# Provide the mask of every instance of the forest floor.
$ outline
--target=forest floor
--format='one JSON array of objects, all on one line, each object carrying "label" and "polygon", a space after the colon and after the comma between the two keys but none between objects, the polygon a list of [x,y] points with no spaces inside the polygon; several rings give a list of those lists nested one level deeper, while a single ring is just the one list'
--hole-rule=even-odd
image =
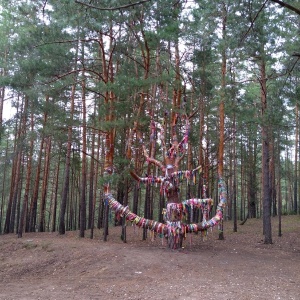
[{"label": "forest floor", "polygon": [[278,237],[278,218],[272,218],[273,236],[273,244],[267,245],[263,243],[262,228],[262,220],[250,219],[242,226],[238,226],[238,233],[232,233],[232,222],[227,221],[224,225],[225,240],[218,240],[218,230],[209,231],[207,239],[203,241],[200,235],[192,235],[192,244],[189,236],[184,242],[184,248],[177,250],[169,250],[160,238],[142,241],[142,229],[135,229],[131,226],[127,226],[127,243],[123,243],[120,237],[120,228],[111,228],[107,243],[102,241],[102,232],[97,230],[95,239],[83,238],[78,238],[78,232],[69,232],[63,236],[53,233],[25,233],[21,239],[12,234],[0,236],[0,300],[71,299],[79,300],[96,299],[184,299],[188,300],[197,299],[300,299],[300,216],[284,216],[282,220],[282,237]]}]

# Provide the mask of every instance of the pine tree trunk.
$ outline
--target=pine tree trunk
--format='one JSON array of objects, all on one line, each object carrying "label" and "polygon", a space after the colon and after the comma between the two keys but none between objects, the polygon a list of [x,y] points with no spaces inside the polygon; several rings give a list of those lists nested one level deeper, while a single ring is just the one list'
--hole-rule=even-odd
[{"label": "pine tree trunk", "polygon": [[16,223],[15,230],[16,228],[16,233],[18,233],[19,224],[21,211],[21,199],[23,188],[23,182],[24,164],[25,157],[24,152],[22,157],[21,172],[21,177],[19,189],[18,194],[16,212]]},{"label": "pine tree trunk", "polygon": [[[3,126],[3,111],[4,101],[5,91],[5,87],[3,86],[1,87],[0,88],[0,140],[2,140]],[[4,71],[0,71],[0,76],[3,76]],[[0,232],[1,234],[1,230]]]},{"label": "pine tree trunk", "polygon": [[43,152],[44,144],[44,139],[42,136],[38,157],[38,161],[36,171],[34,187],[33,194],[31,199],[29,215],[29,230],[30,232],[34,232],[36,228],[37,207],[37,204],[39,192],[41,167],[42,161]]},{"label": "pine tree trunk", "polygon": [[[88,209],[88,229],[92,229],[94,226],[93,221],[94,223],[94,208],[95,204],[94,197],[95,199],[94,188],[95,168],[95,158],[94,160],[95,154],[95,146],[96,148],[95,142],[95,138],[96,134],[95,129],[94,127],[92,130],[91,150],[91,160],[90,164],[89,183],[89,197],[88,204],[89,202]],[[94,111],[97,110],[95,106]]]},{"label": "pine tree trunk", "polygon": [[277,215],[277,199],[275,181],[276,183],[275,170],[275,153],[274,142],[275,144],[274,138],[272,133],[270,133],[269,139],[270,137],[269,152],[270,160],[269,164],[270,170],[269,172],[270,176],[270,195],[272,211],[273,211],[272,214],[274,217]]},{"label": "pine tree trunk", "polygon": [[[78,215],[78,224],[77,221],[77,198],[78,194],[80,197],[80,191],[79,193],[75,192],[80,189],[80,180],[77,181],[76,171],[71,173],[70,186],[70,191],[68,197],[67,209],[66,214],[66,230],[76,230],[80,228],[80,209]],[[79,210],[80,208],[80,201],[79,203]],[[74,156],[74,151],[73,154]]]},{"label": "pine tree trunk", "polygon": [[265,237],[263,242],[266,244],[272,244],[271,214],[271,209],[270,186],[270,178],[269,169],[270,171],[269,163],[270,159],[269,146],[269,130],[266,118],[267,112],[267,98],[266,75],[266,68],[264,59],[262,57],[260,67],[260,74],[261,80],[260,78],[261,94],[261,109],[263,118],[261,131],[262,139],[262,173],[263,179],[262,177],[263,183],[263,231]]},{"label": "pine tree trunk", "polygon": [[51,145],[51,137],[46,137],[45,140],[46,147],[45,148],[44,170],[43,174],[42,191],[40,205],[39,227],[39,232],[44,232],[45,230],[45,226],[46,222],[45,218],[47,197],[48,185],[50,169],[50,165]]},{"label": "pine tree trunk", "polygon": [[[21,198],[21,194],[23,182],[24,159],[23,145],[22,144],[19,148],[19,154],[18,152],[19,160],[19,170],[17,170],[16,178],[18,178],[14,187],[15,191],[15,195],[14,196],[11,216],[10,227],[10,231],[12,234],[15,230],[17,231],[18,229],[20,213]],[[24,110],[22,114],[22,119],[20,131],[20,143],[23,144],[23,141],[26,135],[26,130],[27,114],[28,100],[26,97],[24,106]],[[15,220],[17,220],[16,227],[15,224]]]},{"label": "pine tree trunk", "polygon": [[233,163],[234,161],[233,168],[233,193],[232,191],[233,197],[233,232],[237,232],[237,165],[236,142],[236,115],[234,111],[233,122],[233,130],[234,134],[233,141]]},{"label": "pine tree trunk", "polygon": [[[150,218],[151,196],[151,185],[149,184],[146,185],[145,197],[144,214],[145,218]],[[152,157],[154,157],[155,147],[155,140],[152,140],[152,141],[150,144],[149,156]],[[143,240],[146,240],[147,238],[147,229],[145,228],[143,228]],[[148,164],[147,170],[147,174],[151,174],[152,171],[151,164]]]},{"label": "pine tree trunk", "polygon": [[[127,242],[127,238],[126,223],[126,219],[124,216],[122,219],[122,231],[121,238],[125,244]],[[126,178],[125,181],[124,192],[124,196],[123,203],[125,207],[128,205],[128,191],[129,189],[128,184],[129,186],[128,178]]]},{"label": "pine tree trunk", "polygon": [[16,130],[14,150],[15,155],[15,159],[13,164],[11,185],[9,201],[6,213],[6,220],[4,230],[5,233],[13,233],[14,231],[15,224],[16,210],[19,192],[19,184],[21,180],[21,169],[23,153],[23,140],[25,136],[26,132],[27,111],[28,105],[28,98],[22,98],[22,104],[17,108],[18,112],[20,108],[20,112],[21,118],[18,126],[16,122]]},{"label": "pine tree trunk", "polygon": [[[99,204],[98,211],[98,215],[97,228],[99,229],[104,227],[104,213],[105,207],[104,209],[105,204],[103,200],[104,200],[104,192],[101,192],[100,194],[102,197]],[[105,157],[105,141],[99,136],[98,140],[100,141],[99,146],[101,143],[101,157]],[[101,175],[103,178],[104,174],[104,169],[102,169],[101,171]]]},{"label": "pine tree trunk", "polygon": [[133,201],[133,213],[138,214],[138,209],[139,193],[139,183],[135,183],[134,186]]},{"label": "pine tree trunk", "polygon": [[4,209],[4,205],[6,193],[5,192],[6,180],[8,164],[5,162],[7,162],[8,152],[9,143],[9,139],[7,139],[7,143],[5,153],[5,160],[3,174],[2,190],[1,195],[0,215],[0,235],[2,234],[2,230],[3,222],[2,224],[4,217],[3,219]]},{"label": "pine tree trunk", "polygon": [[248,155],[248,171],[247,169],[248,177],[248,182],[247,186],[248,190],[248,217],[251,218],[256,218],[256,188],[257,190],[256,183],[256,165],[255,154],[256,156],[255,150],[255,146],[251,146],[254,144],[253,143],[249,138],[248,141],[248,150],[249,148]]},{"label": "pine tree trunk", "polygon": [[295,131],[295,147],[294,166],[294,202],[293,209],[295,214],[297,214],[298,210],[298,158],[299,138],[299,108],[298,104],[296,104],[295,113],[295,121],[296,119],[295,126],[296,126]]},{"label": "pine tree trunk", "polygon": [[[27,170],[25,183],[25,187],[23,201],[20,218],[18,230],[18,237],[21,238],[23,233],[24,227],[24,225],[28,223],[27,218],[28,203],[31,184],[32,165],[32,161],[34,146],[34,140],[35,139],[31,138],[30,143],[29,156],[28,154],[27,161]],[[33,133],[34,127],[34,122],[33,113],[31,113],[31,133]]]},{"label": "pine tree trunk", "polygon": [[[278,236],[281,237],[282,235],[282,202],[281,183],[281,168],[280,164],[281,156],[281,149],[279,141],[279,137],[278,137],[277,141],[276,154],[276,159],[278,167],[277,170],[277,186],[278,204]],[[279,136],[279,134],[277,135]]]},{"label": "pine tree trunk", "polygon": [[240,169],[240,190],[241,195],[240,200],[241,198],[240,211],[240,219],[242,222],[245,218],[245,211],[244,204],[245,200],[244,183],[244,167],[245,161],[243,153],[243,143],[241,140],[240,145],[241,160]]},{"label": "pine tree trunk", "polygon": [[[70,98],[70,116],[68,124],[68,128],[66,148],[65,170],[62,196],[60,205],[59,224],[59,234],[65,234],[66,228],[66,223],[65,218],[69,192],[70,180],[71,155],[72,147],[72,141],[73,143],[72,136],[73,132],[72,128],[73,124],[75,107],[75,99],[77,80],[77,75],[74,75]],[[79,42],[76,46],[76,51],[74,59],[75,63],[74,68],[76,71],[77,67],[79,48]],[[79,25],[76,31],[79,39]]]},{"label": "pine tree trunk", "polygon": [[[8,234],[10,229],[10,225],[11,215],[12,205],[14,189],[14,185],[16,173],[17,159],[17,157],[15,157],[15,158],[13,161],[11,174],[10,187],[10,191],[8,199],[8,202],[6,206],[6,215],[5,220],[3,233]],[[15,141],[16,143],[16,140]]]},{"label": "pine tree trunk", "polygon": [[68,196],[69,192],[70,178],[70,166],[71,162],[72,140],[72,131],[73,133],[72,127],[74,112],[74,104],[75,98],[76,86],[77,85],[73,84],[70,99],[71,99],[70,118],[68,128],[67,146],[66,153],[65,169],[64,180],[63,190],[62,195],[60,208],[59,227],[59,234],[65,234],[66,228],[65,218]]},{"label": "pine tree trunk", "polygon": [[[105,94],[104,98],[106,107],[107,107],[107,112],[105,117],[105,121],[109,124],[109,128],[106,133],[105,141],[105,145],[106,153],[105,151],[104,171],[108,177],[114,173],[114,167],[113,163],[114,159],[115,135],[116,131],[112,123],[115,119],[114,110],[114,106],[115,96],[112,90],[108,90]],[[99,43],[101,50],[102,72],[102,77],[105,84],[113,83],[114,79],[113,59],[112,58],[114,49],[113,44],[113,30],[111,22],[110,23],[109,55],[110,59],[108,60],[106,59],[105,50],[105,43],[103,38],[103,34],[104,33],[100,32],[99,39]],[[108,229],[109,208],[107,204],[105,204],[104,217],[104,241],[107,241]],[[107,185],[109,183],[104,183]]]},{"label": "pine tree trunk", "polygon": [[236,176],[237,171],[235,166],[234,165],[233,178],[233,190],[232,194],[233,198],[233,232],[237,232],[237,174]]},{"label": "pine tree trunk", "polygon": [[[117,190],[117,194],[116,198],[119,203],[123,205],[124,205],[124,178],[121,178],[118,183]],[[115,226],[119,226],[122,225],[123,221],[120,217],[115,215],[115,219],[114,222]]]},{"label": "pine tree trunk", "polygon": [[[226,77],[226,63],[227,65],[226,51],[225,46],[222,50],[222,55],[221,78],[221,99],[219,107],[219,139],[218,162],[218,175],[223,178],[224,152],[224,146],[225,138],[224,140],[225,128],[225,99]],[[227,13],[225,3],[223,3],[222,14],[222,38],[224,42],[226,37],[226,33]],[[219,225],[219,240],[224,240],[223,223],[223,217]]]},{"label": "pine tree trunk", "polygon": [[[97,147],[96,154],[97,152],[96,159],[96,166],[93,165],[93,170],[91,170],[91,174],[93,171],[93,180],[91,181],[95,182],[95,186],[93,189],[93,199],[91,217],[91,227],[90,238],[92,239],[94,238],[95,218],[97,198],[98,193],[97,192],[97,186],[99,170],[99,166],[100,148],[100,134],[98,134],[97,141]],[[92,146],[94,150],[95,149],[96,149],[95,140],[96,133],[94,129],[93,134],[93,139]],[[94,153],[93,156],[95,154],[93,149],[93,151],[91,152]],[[96,112],[96,106],[95,108],[95,114]],[[99,194],[99,199],[101,199],[101,198]],[[92,164],[91,167],[92,169]]]},{"label": "pine tree trunk", "polygon": [[210,142],[208,138],[208,132],[207,130],[206,143],[205,159],[204,164],[204,170],[203,181],[206,187],[205,189],[206,191],[206,197],[211,197],[212,193],[211,192],[212,185],[209,179],[210,179],[209,169],[210,163]]},{"label": "pine tree trunk", "polygon": [[[86,225],[86,196],[87,174],[87,143],[86,116],[86,105],[85,92],[86,94],[85,87],[85,80],[83,77],[82,84],[82,116],[83,120],[82,143],[82,156],[81,177],[81,189],[80,210],[80,237],[84,237],[85,233]],[[83,76],[85,76],[84,73]]]},{"label": "pine tree trunk", "polygon": [[[292,196],[290,192],[290,188],[291,184],[290,180],[290,176],[285,176],[285,194],[286,212],[288,213],[292,211],[293,205],[293,201]],[[291,159],[289,155],[289,149],[288,145],[285,149],[285,155],[286,153],[285,160],[285,169],[288,175],[291,171],[290,168],[290,164],[289,162]],[[289,140],[287,136],[286,137],[286,141],[288,141]]]},{"label": "pine tree trunk", "polygon": [[[149,185],[148,183],[146,186],[145,196],[145,200],[144,213],[145,218],[149,219],[150,207],[151,188],[151,187],[150,183]],[[147,238],[147,229],[145,228],[143,228],[143,240],[146,240]],[[148,170],[150,169],[148,166]],[[150,164],[149,165],[150,167]]]},{"label": "pine tree trunk", "polygon": [[9,229],[9,233],[13,233],[14,231],[16,215],[16,210],[19,193],[20,184],[21,178],[21,172],[22,158],[22,154],[21,149],[20,149],[17,155],[17,164],[15,177],[13,193],[12,203],[10,215]]},{"label": "pine tree trunk", "polygon": [[55,232],[56,231],[56,227],[57,209],[57,204],[58,192],[59,182],[60,164],[61,154],[59,154],[57,165],[55,172],[54,182],[53,184],[52,201],[52,211],[51,216],[52,214],[51,223],[51,232]]},{"label": "pine tree trunk", "polygon": [[[0,140],[2,140],[3,128],[3,112],[5,97],[5,90],[6,90],[5,86],[1,86],[0,89]],[[2,57],[3,61],[3,64],[0,71],[0,76],[7,76],[7,68],[3,66],[5,66],[7,62],[8,48],[4,50],[4,57]],[[1,233],[1,225],[0,226],[0,235]],[[0,217],[1,219],[1,215]],[[1,223],[1,220],[0,222]]]},{"label": "pine tree trunk", "polygon": [[[17,221],[16,228],[17,234],[19,231],[20,219],[21,211],[20,213],[21,203],[21,196],[23,181],[24,161],[25,157],[25,153],[23,153],[23,146],[21,146],[19,150],[22,151],[21,157],[20,160],[21,167],[20,174],[20,187],[18,187],[19,191],[17,191],[17,201],[14,205],[16,205],[17,213]],[[27,131],[28,110],[28,106],[29,100],[28,96],[24,96],[24,107],[22,113],[22,120],[20,130],[20,139],[22,145],[23,143],[24,138],[25,139]],[[31,130],[33,130],[33,117],[31,113]],[[33,146],[31,142],[31,149],[28,151],[32,151]],[[14,215],[15,208],[13,205],[13,215]],[[14,226],[13,224],[14,222],[14,218],[11,225]],[[32,153],[28,155],[32,157]]]}]

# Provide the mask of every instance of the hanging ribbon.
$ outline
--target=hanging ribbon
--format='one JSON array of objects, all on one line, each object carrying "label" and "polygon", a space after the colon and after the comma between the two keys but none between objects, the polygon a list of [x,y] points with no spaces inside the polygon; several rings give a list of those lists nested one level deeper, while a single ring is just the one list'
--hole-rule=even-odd
[{"label": "hanging ribbon", "polygon": [[[125,207],[116,200],[113,197],[110,193],[106,193],[104,200],[115,213],[124,216],[127,220],[136,225],[150,230],[160,234],[173,234],[176,240],[178,241],[180,235],[195,232],[204,231],[215,226],[222,220],[223,214],[223,209],[226,204],[227,196],[224,180],[220,177],[219,181],[220,201],[217,207],[216,215],[209,220],[205,220],[201,223],[193,224],[184,224],[179,221],[181,220],[175,222],[169,221],[165,224],[160,222],[148,219],[141,217],[131,212],[128,206]],[[186,208],[192,205],[200,208],[209,209],[206,207],[212,206],[213,200],[211,199],[190,199],[186,200],[179,204],[174,203],[170,204],[169,209],[169,213],[173,208],[179,215],[181,210],[183,213]]]}]

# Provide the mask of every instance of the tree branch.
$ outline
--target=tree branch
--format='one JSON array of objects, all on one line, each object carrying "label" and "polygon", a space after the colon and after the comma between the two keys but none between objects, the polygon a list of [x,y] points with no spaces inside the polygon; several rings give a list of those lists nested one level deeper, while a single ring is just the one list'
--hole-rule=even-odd
[{"label": "tree branch", "polygon": [[91,38],[87,39],[82,39],[66,40],[60,40],[48,42],[44,42],[40,44],[34,45],[33,47],[35,48],[47,45],[60,44],[74,43],[83,42],[87,42],[85,43],[91,42],[95,42],[99,43],[100,42],[96,39],[94,38]]},{"label": "tree branch", "polygon": [[88,7],[91,8],[104,11],[111,11],[125,9],[130,7],[134,7],[135,5],[139,5],[148,2],[152,1],[150,0],[144,0],[133,3],[128,4],[116,7],[109,7],[103,8],[99,7],[86,3],[76,0],[75,1],[75,3],[77,3]]},{"label": "tree branch", "polygon": [[48,0],[46,0],[43,5],[42,9],[43,17],[44,17],[45,12],[45,8],[47,4]]},{"label": "tree branch", "polygon": [[293,11],[297,14],[300,15],[300,9],[297,8],[291,5],[279,0],[271,0],[271,1],[276,3],[283,7],[289,8],[288,9]]},{"label": "tree branch", "polygon": [[149,157],[149,156],[146,149],[144,145],[143,144],[143,148],[144,156],[150,165],[150,163],[151,163],[159,167],[162,171],[163,172],[165,172],[165,166],[159,161],[151,157]]},{"label": "tree branch", "polygon": [[248,29],[244,35],[242,37],[239,42],[238,46],[242,46],[241,45],[244,41],[244,40],[252,28],[253,28],[254,24],[254,23],[258,17],[261,12],[264,8],[266,4],[269,0],[265,0],[265,1],[262,5],[252,21],[251,22],[251,23]]}]

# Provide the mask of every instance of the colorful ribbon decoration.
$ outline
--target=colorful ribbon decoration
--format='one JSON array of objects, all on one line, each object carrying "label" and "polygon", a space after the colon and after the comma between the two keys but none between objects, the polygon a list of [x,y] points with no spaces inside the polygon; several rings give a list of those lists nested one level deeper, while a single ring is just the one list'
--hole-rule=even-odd
[{"label": "colorful ribbon decoration", "polygon": [[[213,199],[192,199],[186,200],[181,203],[169,203],[164,213],[169,214],[166,219],[168,220],[165,224],[157,221],[144,218],[137,215],[130,211],[129,206],[124,206],[114,199],[111,193],[106,193],[104,200],[114,212],[139,227],[148,229],[159,234],[167,235],[169,238],[173,236],[173,245],[176,249],[180,244],[180,238],[187,233],[193,233],[202,232],[217,225],[223,219],[223,209],[226,204],[227,196],[225,184],[223,179],[219,177],[219,191],[220,201],[217,207],[215,216],[208,220],[206,220],[209,211],[213,204]],[[202,223],[197,223],[186,224],[181,222],[182,218],[182,214],[186,214],[193,207],[201,208],[204,216]],[[174,212],[177,217],[172,219]]]}]

